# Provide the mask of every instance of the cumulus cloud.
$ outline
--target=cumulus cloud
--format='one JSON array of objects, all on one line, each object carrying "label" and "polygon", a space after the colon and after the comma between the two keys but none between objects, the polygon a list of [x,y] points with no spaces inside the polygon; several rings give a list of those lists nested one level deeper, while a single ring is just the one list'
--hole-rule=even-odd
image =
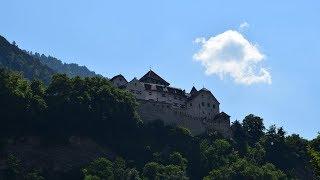
[{"label": "cumulus cloud", "polygon": [[259,64],[265,59],[265,55],[260,52],[257,46],[249,42],[243,35],[236,31],[232,30],[229,30],[222,33],[212,37],[206,40],[204,37],[196,38],[194,42],[200,44],[201,48],[198,52],[194,54],[193,58],[201,63],[205,68],[205,73],[209,75],[216,74],[222,79],[226,76],[230,77],[237,83],[241,84],[250,85],[254,83],[265,83],[270,84],[272,83],[270,72]]}]

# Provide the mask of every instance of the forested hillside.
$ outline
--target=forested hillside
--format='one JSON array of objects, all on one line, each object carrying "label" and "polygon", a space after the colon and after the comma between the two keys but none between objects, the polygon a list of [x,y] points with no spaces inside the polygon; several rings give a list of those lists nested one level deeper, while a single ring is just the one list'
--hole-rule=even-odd
[{"label": "forested hillside", "polygon": [[37,79],[42,81],[47,84],[50,82],[52,75],[57,73],[64,74],[68,75],[70,77],[74,77],[78,76],[83,77],[88,77],[99,76],[95,72],[91,71],[85,66],[79,66],[78,64],[72,63],[70,64],[64,63],[56,58],[49,56],[41,55],[38,53],[33,54],[33,53],[22,50],[14,43],[12,44],[7,41],[4,37],[0,36],[0,67],[15,71],[20,72],[29,80]]},{"label": "forested hillside", "polygon": [[40,62],[52,69],[56,72],[62,74],[66,74],[70,77],[74,77],[78,76],[83,77],[90,77],[97,76],[97,74],[95,72],[91,71],[85,66],[79,66],[78,64],[74,63],[69,63],[71,64],[65,63],[64,63],[60,60],[54,57],[50,56],[45,56],[44,54],[40,55],[39,53],[30,54],[41,61]]},{"label": "forested hillside", "polygon": [[[1,69],[0,74],[0,179],[84,179],[88,180],[111,179],[243,179],[318,179],[320,174],[320,136],[310,141],[304,139],[297,134],[287,135],[284,129],[274,126],[265,129],[262,118],[249,114],[242,122],[236,121],[232,124],[233,139],[225,139],[215,133],[205,134],[196,137],[191,135],[188,129],[177,127],[165,126],[161,120],[146,124],[141,122],[136,112],[137,103],[130,93],[113,87],[107,79],[100,77],[82,78],[78,77],[70,78],[65,75],[54,75],[51,83],[46,86],[40,81],[26,81],[21,75]],[[71,139],[89,139],[99,145],[88,148],[88,143]],[[79,159],[69,161],[70,152]],[[106,148],[109,155],[103,155]],[[35,143],[35,139],[39,139],[40,143]],[[27,148],[20,148],[22,143]],[[60,152],[53,155],[49,152]],[[56,158],[55,164],[50,163]]]},{"label": "forested hillside", "polygon": [[33,79],[37,79],[41,80],[46,83],[49,83],[52,75],[55,73],[52,69],[41,63],[40,60],[33,57],[18,48],[16,44],[10,44],[4,37],[0,36],[0,67],[6,68],[10,70],[14,70],[15,71],[20,72],[27,78],[31,80]]}]

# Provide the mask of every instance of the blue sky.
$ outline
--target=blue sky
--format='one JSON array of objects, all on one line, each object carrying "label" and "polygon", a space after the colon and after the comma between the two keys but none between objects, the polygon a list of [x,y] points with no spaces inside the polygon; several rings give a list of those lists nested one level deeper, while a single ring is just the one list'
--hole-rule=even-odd
[{"label": "blue sky", "polygon": [[[180,87],[189,91],[193,84],[198,88],[206,87],[211,90],[221,103],[221,109],[231,115],[232,120],[243,119],[246,114],[253,113],[264,118],[266,126],[273,124],[284,127],[288,133],[298,133],[306,138],[314,138],[320,129],[319,115],[320,103],[320,60],[320,3],[316,1],[211,1],[174,1],[170,0],[152,1],[138,1],[58,0],[34,0],[22,1],[14,0],[1,2],[0,20],[1,18],[0,33],[10,41],[15,40],[21,48],[54,56],[66,62],[73,62],[83,65],[109,78],[119,73],[130,79],[136,76],[141,77],[150,67],[170,82],[173,86]],[[252,83],[244,83],[243,79],[248,75],[248,71],[241,75],[234,73],[234,69],[226,68],[220,73],[212,69],[221,67],[211,65],[220,60],[213,56],[211,46],[204,51],[210,55],[196,61],[195,54],[200,53],[206,43],[216,43],[209,38],[224,37],[234,38],[235,36],[224,36],[230,30],[243,37],[244,43],[248,42],[264,58],[247,66],[255,69],[254,77],[262,77],[258,70],[265,69],[269,73],[271,81],[261,79]],[[223,57],[229,57],[229,52],[234,55],[233,48],[223,52]],[[194,42],[198,37],[202,37],[206,40],[199,44]],[[240,24],[248,22],[249,27],[239,29]],[[231,47],[242,47],[241,43]]]}]

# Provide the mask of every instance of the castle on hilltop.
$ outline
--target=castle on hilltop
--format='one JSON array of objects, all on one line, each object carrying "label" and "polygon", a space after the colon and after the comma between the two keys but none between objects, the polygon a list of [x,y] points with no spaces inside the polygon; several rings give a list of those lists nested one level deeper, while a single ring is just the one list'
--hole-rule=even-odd
[{"label": "castle on hilltop", "polygon": [[219,107],[220,103],[208,89],[203,88],[198,91],[194,86],[189,93],[184,90],[170,86],[170,84],[154,72],[151,70],[139,79],[135,78],[128,82],[121,74],[114,77],[110,80],[114,86],[123,89],[125,89],[134,95],[139,103],[138,112],[143,121],[163,120],[165,124],[169,124],[184,127],[190,130],[192,134],[197,135],[209,131],[215,131],[220,133],[226,137],[230,137],[230,116],[225,113],[220,111]]}]

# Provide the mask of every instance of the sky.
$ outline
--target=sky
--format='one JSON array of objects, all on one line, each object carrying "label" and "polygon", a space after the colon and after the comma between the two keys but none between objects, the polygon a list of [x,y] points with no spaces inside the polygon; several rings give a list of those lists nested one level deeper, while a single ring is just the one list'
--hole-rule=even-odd
[{"label": "sky", "polygon": [[14,41],[23,49],[56,57],[67,63],[75,62],[109,78],[121,73],[129,80],[135,77],[140,77],[151,68],[175,87],[179,87],[189,92],[193,85],[200,90],[203,86],[212,91],[221,104],[220,109],[230,115],[232,121],[241,120],[250,113],[263,117],[266,128],[275,123],[278,127],[283,126],[288,134],[297,133],[308,139],[314,138],[320,130],[320,119],[318,114],[320,110],[320,20],[320,1],[274,1],[227,1],[201,0],[197,1],[185,0],[167,0],[155,1],[145,0],[127,1],[119,0],[115,1],[99,0],[30,0],[26,1],[18,0],[1,0],[0,15],[0,34],[10,41]]}]

